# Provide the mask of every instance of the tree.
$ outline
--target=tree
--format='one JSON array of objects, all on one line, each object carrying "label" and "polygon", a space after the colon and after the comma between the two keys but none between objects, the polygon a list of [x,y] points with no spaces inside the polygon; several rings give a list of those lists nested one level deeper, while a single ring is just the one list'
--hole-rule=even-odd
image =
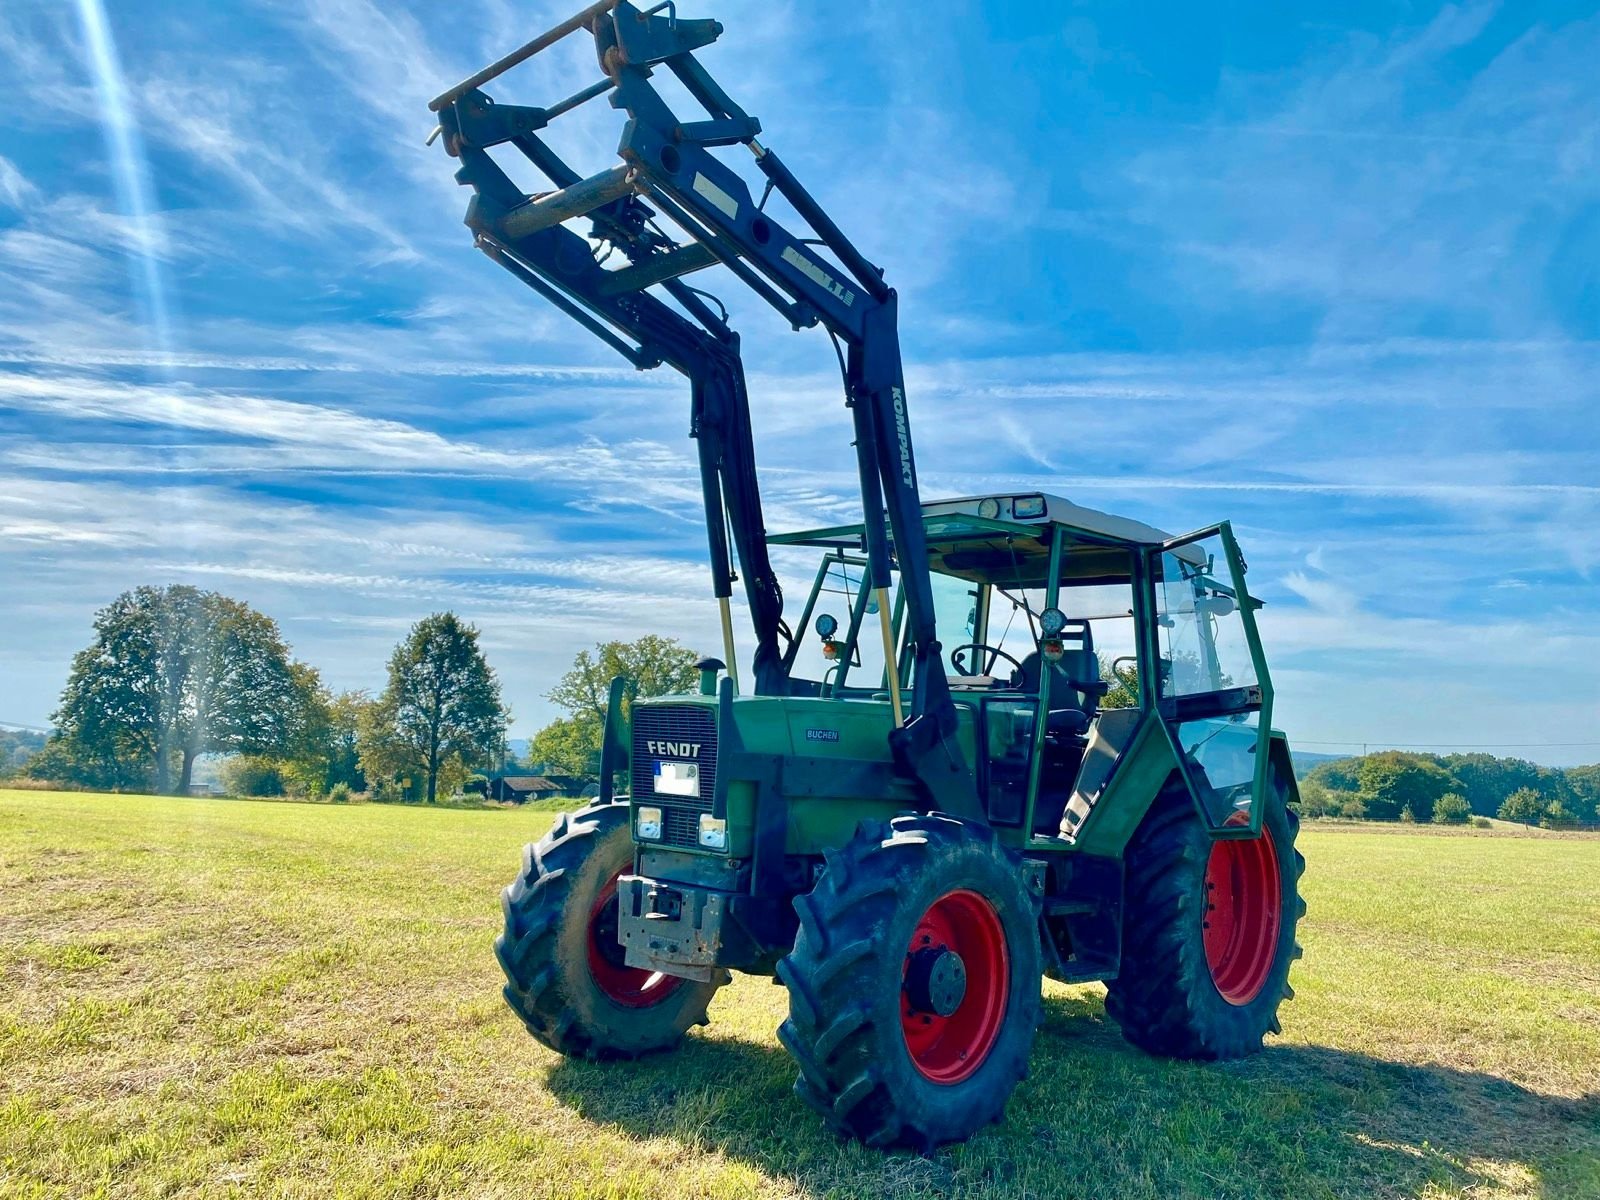
[{"label": "tree", "polygon": [[394,779],[414,771],[425,779],[427,803],[435,803],[442,771],[447,782],[464,780],[469,764],[487,761],[499,746],[508,714],[501,701],[500,685],[478,646],[478,631],[450,612],[432,615],[418,622],[389,659],[387,687],[361,721],[360,764],[367,776]]},{"label": "tree", "polygon": [[1298,784],[1299,798],[1298,811],[1302,817],[1310,818],[1336,815],[1339,799],[1322,784],[1314,779],[1307,778]]},{"label": "tree", "polygon": [[603,727],[590,717],[568,717],[558,719],[536,733],[530,742],[529,761],[555,773],[583,777],[592,777],[598,774]]},{"label": "tree", "polygon": [[1460,782],[1460,789],[1477,815],[1493,815],[1506,796],[1521,788],[1529,788],[1553,799],[1571,798],[1568,776],[1559,771],[1517,758],[1502,758],[1482,753],[1448,755],[1437,761]]},{"label": "tree", "polygon": [[22,770],[31,756],[44,749],[47,739],[44,733],[28,730],[0,729],[0,779]]},{"label": "tree", "polygon": [[1451,791],[1441,796],[1434,805],[1432,819],[1434,823],[1445,824],[1465,824],[1472,813],[1467,799],[1457,792]]},{"label": "tree", "polygon": [[1339,815],[1349,819],[1362,820],[1367,818],[1367,810],[1365,802],[1359,794],[1351,793],[1346,793],[1339,806]]},{"label": "tree", "polygon": [[672,638],[647,634],[633,643],[614,641],[596,645],[594,653],[584,650],[575,657],[573,666],[548,693],[548,698],[574,717],[588,716],[604,724],[611,679],[621,675],[627,682],[623,700],[624,715],[630,711],[632,699],[692,691],[699,679],[695,666],[699,656]]},{"label": "tree", "polygon": [[1555,799],[1550,804],[1541,818],[1540,823],[1544,828],[1557,829],[1570,827],[1577,822],[1576,816],[1567,808],[1563,804],[1560,799]]},{"label": "tree", "polygon": [[686,692],[696,688],[698,655],[674,639],[657,635],[647,635],[633,642],[612,641],[578,653],[571,668],[547,694],[550,699],[569,713],[535,734],[529,750],[530,761],[559,767],[562,773],[591,777],[597,776],[611,680],[620,675],[626,680],[622,703],[624,717],[629,716],[634,699]]},{"label": "tree", "polygon": [[350,690],[332,695],[328,706],[327,783],[330,790],[342,784],[352,792],[366,791],[367,782],[360,766],[359,733],[361,715],[373,703],[366,691]]},{"label": "tree", "polygon": [[349,791],[365,791],[365,778],[360,768],[358,733],[361,712],[372,702],[363,691],[331,693],[310,668],[301,668],[298,676],[300,709],[296,722],[294,743],[282,768],[296,794],[321,795],[342,784]]},{"label": "tree", "polygon": [[1600,763],[1566,769],[1564,774],[1572,796],[1572,807],[1579,820],[1590,822],[1600,822]]},{"label": "tree", "polygon": [[240,601],[184,585],[142,587],[123,594],[96,615],[94,642],[75,657],[55,720],[61,745],[59,757],[120,785],[153,783],[157,792],[187,791],[195,759],[202,753],[285,753],[299,708],[296,676],[275,622]]},{"label": "tree", "polygon": [[218,773],[225,794],[236,797],[266,797],[283,796],[287,791],[283,765],[279,760],[255,755],[237,755],[223,763]]},{"label": "tree", "polygon": [[1367,756],[1361,762],[1358,770],[1359,790],[1370,819],[1396,819],[1407,809],[1417,821],[1430,821],[1436,800],[1455,787],[1455,781],[1450,774],[1429,757],[1396,751],[1387,751]]},{"label": "tree", "polygon": [[1546,797],[1534,789],[1524,787],[1512,792],[1501,805],[1498,814],[1500,820],[1536,825],[1544,818],[1549,807]]},{"label": "tree", "polygon": [[1308,772],[1305,778],[1318,781],[1332,792],[1339,793],[1353,793],[1359,790],[1359,770],[1362,759],[1358,757],[1332,759],[1319,763]]}]

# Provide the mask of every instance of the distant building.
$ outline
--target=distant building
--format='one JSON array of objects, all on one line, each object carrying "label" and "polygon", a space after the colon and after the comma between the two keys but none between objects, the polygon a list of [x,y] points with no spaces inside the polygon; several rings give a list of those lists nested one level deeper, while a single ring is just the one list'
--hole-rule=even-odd
[{"label": "distant building", "polygon": [[546,799],[562,795],[566,791],[560,782],[544,776],[504,776],[489,780],[488,791],[490,798],[503,802],[522,803],[532,800]]}]

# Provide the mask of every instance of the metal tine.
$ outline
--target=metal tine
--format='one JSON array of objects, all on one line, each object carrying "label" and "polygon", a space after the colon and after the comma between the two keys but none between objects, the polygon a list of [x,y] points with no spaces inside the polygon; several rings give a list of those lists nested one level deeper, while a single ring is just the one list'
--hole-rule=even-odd
[{"label": "metal tine", "polygon": [[613,10],[620,0],[598,0],[596,2],[434,98],[429,105],[430,111],[439,112],[466,93],[493,79],[530,58],[579,29],[587,26],[597,17]]}]

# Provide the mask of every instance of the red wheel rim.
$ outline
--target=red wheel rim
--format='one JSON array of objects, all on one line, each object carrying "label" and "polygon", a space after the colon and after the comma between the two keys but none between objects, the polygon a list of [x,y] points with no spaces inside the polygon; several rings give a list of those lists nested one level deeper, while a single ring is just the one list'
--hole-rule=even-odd
[{"label": "red wheel rim", "polygon": [[[1009,989],[1009,955],[999,914],[985,898],[973,891],[957,890],[940,897],[921,918],[908,944],[902,976],[902,1031],[914,1066],[925,1077],[939,1084],[955,1084],[969,1077],[980,1068],[997,1041],[1004,1023]],[[915,1010],[904,982],[916,952],[942,949],[956,953],[965,967],[966,990],[957,1007],[946,1016]]]},{"label": "red wheel rim", "polygon": [[618,881],[624,872],[618,871],[603,888],[591,910],[587,939],[587,958],[590,975],[601,992],[618,1005],[631,1008],[645,1008],[660,1003],[674,992],[683,981],[680,977],[627,966],[622,948],[618,941]]},{"label": "red wheel rim", "polygon": [[1205,874],[1206,911],[1203,920],[1203,937],[1206,960],[1214,984],[1225,1001],[1236,1006],[1248,1004],[1260,994],[1270,973],[1275,958],[1281,922],[1282,893],[1278,857],[1271,837],[1265,833],[1253,839],[1217,841],[1212,845]]}]

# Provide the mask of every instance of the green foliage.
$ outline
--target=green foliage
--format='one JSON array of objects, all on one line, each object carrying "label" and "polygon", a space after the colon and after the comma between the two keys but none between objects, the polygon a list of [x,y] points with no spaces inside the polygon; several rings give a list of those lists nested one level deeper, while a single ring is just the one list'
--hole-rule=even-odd
[{"label": "green foliage", "polygon": [[[1544,767],[1522,759],[1503,759],[1484,753],[1437,755],[1383,751],[1376,754],[1320,762],[1300,779],[1302,792],[1309,783],[1318,783],[1333,793],[1362,790],[1361,773],[1369,761],[1403,759],[1434,764],[1450,777],[1449,789],[1465,799],[1473,815],[1496,816],[1508,795],[1526,787],[1562,804],[1578,823],[1600,822],[1600,764],[1561,769]],[[1391,818],[1399,812],[1380,795],[1372,815]]]},{"label": "green foliage", "polygon": [[335,783],[328,791],[327,798],[330,803],[337,804],[347,804],[351,801],[352,791],[350,785],[344,782]]},{"label": "green foliage", "polygon": [[299,682],[275,622],[241,602],[182,584],[163,588],[143,587],[124,593],[96,615],[94,643],[75,656],[56,720],[60,752],[37,770],[66,769],[79,782],[107,781],[116,787],[153,786],[160,792],[187,790],[195,758],[204,753],[285,754],[295,737]]},{"label": "green foliage", "polygon": [[1577,823],[1577,816],[1564,805],[1560,799],[1555,799],[1549,804],[1539,822],[1542,827],[1553,829],[1570,828]]},{"label": "green foliage", "polygon": [[1360,794],[1346,794],[1339,807],[1338,815],[1348,819],[1361,820],[1367,818],[1367,805]]},{"label": "green foliage", "polygon": [[1474,812],[1483,815],[1494,815],[1505,798],[1518,789],[1529,788],[1553,799],[1570,797],[1568,775],[1557,769],[1543,767],[1522,759],[1500,758],[1484,753],[1446,755],[1436,761],[1458,779],[1460,792],[1466,796]]},{"label": "green foliage", "polygon": [[628,682],[623,699],[623,715],[627,715],[636,696],[649,697],[694,691],[699,677],[694,665],[699,655],[672,638],[651,634],[632,642],[613,641],[597,645],[593,651],[580,651],[569,670],[548,693],[548,698],[576,718],[588,717],[604,724],[610,681],[620,675]]},{"label": "green foliage", "polygon": [[1104,655],[1100,655],[1100,677],[1111,686],[1101,702],[1103,708],[1133,708],[1139,705],[1139,676],[1136,664],[1126,663],[1114,668],[1112,659]]},{"label": "green foliage", "polygon": [[21,770],[31,756],[44,749],[48,735],[37,731],[0,729],[0,778],[11,777]]},{"label": "green foliage", "polygon": [[288,791],[282,761],[257,755],[239,755],[226,760],[219,769],[220,782],[226,794],[237,797],[265,797],[284,796]]},{"label": "green foliage", "polygon": [[1405,810],[1417,821],[1430,821],[1436,801],[1456,785],[1454,778],[1429,756],[1396,751],[1385,751],[1362,758],[1357,771],[1359,790],[1369,819],[1398,819]]},{"label": "green foliage", "polygon": [[1486,817],[1474,815],[1471,819],[1470,824],[1474,827],[1488,829],[1493,827],[1492,821]]},{"label": "green foliage", "polygon": [[294,794],[319,796],[342,783],[349,791],[363,791],[367,785],[359,759],[359,730],[361,715],[372,702],[364,691],[348,691],[334,694],[322,685],[314,670],[296,665],[298,682],[296,734],[284,763],[284,771]]},{"label": "green foliage", "polygon": [[1549,807],[1550,803],[1546,797],[1532,788],[1526,787],[1518,789],[1509,795],[1500,807],[1498,813],[1499,819],[1531,825],[1536,825],[1543,819]]},{"label": "green foliage", "polygon": [[1440,824],[1465,824],[1471,814],[1470,807],[1465,797],[1454,791],[1446,793],[1437,800],[1434,806],[1432,818],[1433,822]]},{"label": "green foliage", "polygon": [[1304,778],[1319,782],[1332,792],[1357,792],[1360,786],[1359,775],[1360,764],[1363,760],[1359,756],[1350,758],[1334,759],[1317,765]]},{"label": "green foliage", "polygon": [[396,648],[389,662],[387,686],[379,699],[357,715],[360,768],[369,778],[387,784],[407,777],[423,791],[428,804],[437,800],[442,780],[447,795],[467,777],[470,763],[487,763],[501,743],[509,714],[501,702],[500,685],[478,646],[478,630],[449,612],[423,618]]},{"label": "green foliage", "polygon": [[597,777],[611,679],[620,675],[627,681],[623,699],[623,713],[629,715],[633,699],[693,691],[698,685],[697,654],[671,638],[648,634],[634,642],[612,641],[578,653],[572,666],[547,695],[569,713],[537,732],[530,743],[529,761],[560,773],[592,779]]},{"label": "green foliage", "polygon": [[590,778],[598,777],[604,724],[588,716],[559,718],[536,733],[530,741],[529,761],[555,773]]},{"label": "green foliage", "polygon": [[1326,787],[1319,782],[1308,779],[1299,783],[1299,800],[1298,811],[1305,817],[1320,817],[1330,815],[1332,811],[1332,795]]},{"label": "green foliage", "polygon": [[1592,823],[1600,822],[1600,764],[1573,767],[1563,772],[1571,797],[1571,807],[1579,820]]}]

